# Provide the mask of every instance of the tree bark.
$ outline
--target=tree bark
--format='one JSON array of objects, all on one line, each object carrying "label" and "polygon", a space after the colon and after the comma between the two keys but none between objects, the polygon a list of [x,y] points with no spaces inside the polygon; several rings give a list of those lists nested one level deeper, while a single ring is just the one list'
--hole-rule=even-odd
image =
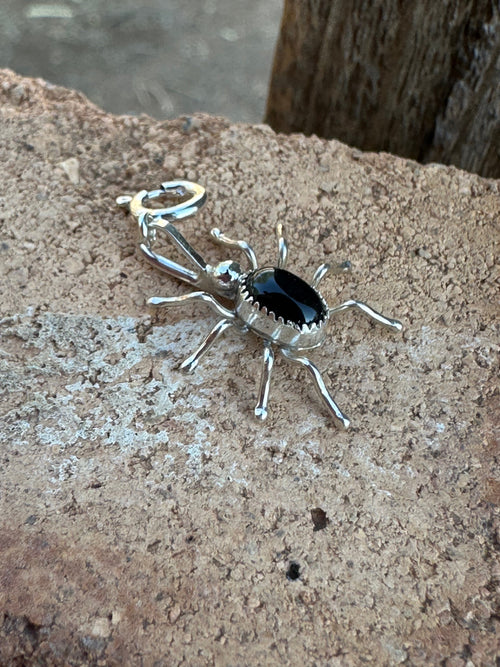
[{"label": "tree bark", "polygon": [[425,162],[434,161],[454,164],[467,170],[494,177],[500,176],[500,10],[498,0],[419,0],[405,3],[398,0],[286,0],[271,79],[266,120],[276,131],[313,133],[329,138],[336,138],[365,150],[388,151]]}]

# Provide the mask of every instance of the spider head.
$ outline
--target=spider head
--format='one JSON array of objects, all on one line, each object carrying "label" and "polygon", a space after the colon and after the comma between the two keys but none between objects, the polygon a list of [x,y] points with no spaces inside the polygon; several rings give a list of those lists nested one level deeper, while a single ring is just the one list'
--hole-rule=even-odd
[{"label": "spider head", "polygon": [[235,295],[243,272],[239,263],[232,260],[227,260],[219,263],[209,269],[210,278],[214,284],[216,292],[221,295],[231,298]]}]

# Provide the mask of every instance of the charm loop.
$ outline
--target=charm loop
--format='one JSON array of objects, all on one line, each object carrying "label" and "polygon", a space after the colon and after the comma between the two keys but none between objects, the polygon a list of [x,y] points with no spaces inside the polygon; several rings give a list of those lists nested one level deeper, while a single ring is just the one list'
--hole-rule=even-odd
[{"label": "charm loop", "polygon": [[[179,220],[193,215],[198,212],[206,202],[206,191],[201,185],[188,181],[179,180],[163,182],[158,190],[142,190],[132,197],[127,195],[121,196],[115,200],[118,205],[125,208],[138,220],[142,217],[146,216],[150,218],[152,227],[163,228],[168,221]],[[160,197],[170,196],[179,200],[187,194],[191,194],[190,198],[186,200],[165,208],[148,208],[144,203]]]},{"label": "charm loop", "polygon": [[[157,268],[175,277],[198,287],[206,286],[207,263],[192,247],[172,223],[191,216],[198,212],[206,202],[206,190],[200,185],[189,181],[179,180],[163,182],[159,189],[149,191],[143,190],[133,196],[125,195],[117,198],[116,203],[130,212],[138,222],[140,239],[139,248],[149,262]],[[194,265],[194,270],[185,267],[155,252],[152,247],[157,239],[156,230],[164,231],[178,249]],[[149,201],[167,196],[177,199],[183,198],[187,194],[192,196],[188,199],[164,208],[151,208],[144,205]]]}]

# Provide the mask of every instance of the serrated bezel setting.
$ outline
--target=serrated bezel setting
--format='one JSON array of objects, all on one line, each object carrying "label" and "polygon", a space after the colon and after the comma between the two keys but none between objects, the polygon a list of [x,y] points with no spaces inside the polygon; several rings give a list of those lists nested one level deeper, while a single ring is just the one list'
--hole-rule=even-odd
[{"label": "serrated bezel setting", "polygon": [[[326,324],[329,318],[329,311],[328,306],[319,291],[311,287],[321,306],[318,321],[301,324],[295,321],[286,320],[281,316],[276,314],[271,308],[259,304],[258,296],[252,295],[249,287],[256,272],[256,270],[242,276],[239,287],[236,303],[236,312],[240,319],[252,330],[269,341],[276,343],[284,347],[296,349],[309,349],[319,346],[324,339],[326,331]],[[258,271],[276,271],[275,267],[264,267]],[[295,279],[299,278],[294,274],[290,274]]]}]

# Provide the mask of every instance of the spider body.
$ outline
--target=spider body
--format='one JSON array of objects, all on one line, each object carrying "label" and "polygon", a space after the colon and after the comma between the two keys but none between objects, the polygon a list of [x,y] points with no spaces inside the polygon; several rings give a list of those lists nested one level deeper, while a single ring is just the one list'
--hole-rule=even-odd
[{"label": "spider body", "polygon": [[[254,250],[247,242],[232,240],[215,228],[210,233],[217,244],[243,252],[251,268],[245,272],[237,261],[231,260],[221,262],[214,267],[205,262],[173,225],[173,221],[192,215],[204,204],[206,197],[204,189],[199,185],[184,181],[162,183],[161,189],[148,192],[143,190],[134,197],[125,196],[118,198],[117,203],[129,209],[138,220],[140,237],[140,250],[154,266],[192,285],[198,290],[176,297],[151,297],[148,304],[158,307],[173,307],[197,301],[205,302],[220,318],[196,351],[181,363],[180,368],[192,372],[206,353],[227,329],[234,326],[243,332],[251,331],[263,340],[263,353],[261,375],[255,414],[260,419],[266,419],[275,348],[289,360],[302,365],[308,370],[318,393],[336,424],[348,428],[349,422],[328,391],[319,370],[303,352],[320,346],[325,338],[326,326],[331,316],[349,308],[356,308],[372,320],[396,332],[403,330],[400,322],[382,315],[362,302],[351,299],[331,309],[316,287],[328,272],[342,273],[350,269],[350,262],[343,262],[333,267],[326,263],[319,266],[309,283],[286,269],[288,250],[281,223],[277,225],[278,265],[259,267]],[[188,269],[157,253],[153,248],[159,230],[166,234],[181,253],[191,261],[194,269]],[[145,208],[144,202],[166,194],[178,198],[189,194],[192,198],[165,209]],[[221,299],[233,305],[229,309]]]},{"label": "spider body", "polygon": [[318,291],[299,277],[284,269],[276,267],[263,267],[242,276],[237,294],[236,309],[237,315],[254,333],[271,342],[290,349],[311,349],[321,344],[325,335],[325,326],[329,317],[328,306]]}]

